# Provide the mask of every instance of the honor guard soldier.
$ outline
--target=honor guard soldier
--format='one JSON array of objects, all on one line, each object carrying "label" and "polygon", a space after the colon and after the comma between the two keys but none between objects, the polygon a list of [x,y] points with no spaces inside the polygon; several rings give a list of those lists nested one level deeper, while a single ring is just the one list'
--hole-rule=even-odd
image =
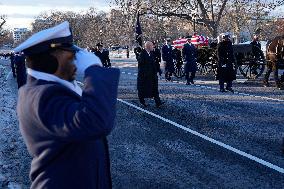
[{"label": "honor guard soldier", "polygon": [[[235,80],[236,80],[236,73],[234,67],[235,61],[233,51],[232,41],[231,43],[229,34],[226,34],[222,36],[223,41],[219,43],[217,51],[218,59],[217,78],[218,81],[219,79],[220,91],[220,92],[224,92],[228,91],[233,92],[235,91],[232,89],[232,81]],[[225,81],[227,83],[226,88],[226,90],[225,91],[224,85]]]},{"label": "honor guard soldier", "polygon": [[171,43],[171,39],[169,38],[167,38],[165,43],[162,48],[162,58],[165,63],[165,76],[166,80],[171,81],[171,77],[175,70],[174,65],[173,58],[174,54],[173,56],[173,51]]},{"label": "honor guard soldier", "polygon": [[26,84],[27,76],[25,62],[25,58],[24,54],[20,53],[16,53],[14,58],[15,72],[18,88],[19,88],[25,84]]},{"label": "honor guard soldier", "polygon": [[103,43],[97,43],[95,51],[94,50],[95,55],[99,57],[104,67],[111,67],[110,59],[109,56],[109,52],[108,50],[103,48]]},{"label": "honor guard soldier", "polygon": [[[114,122],[116,111],[117,94],[119,75],[119,70],[111,68],[103,68],[101,62],[97,56],[73,45],[73,39],[68,21],[51,28],[39,32],[33,35],[14,50],[16,53],[22,52],[26,55],[28,77],[27,84],[20,88],[17,107],[17,112],[20,130],[29,152],[33,159],[31,165],[30,176],[32,189],[44,188],[47,189],[75,189],[82,188],[95,189],[100,188],[107,189],[111,188],[110,161],[106,136],[109,135],[114,126]],[[75,78],[83,75],[85,84],[83,90],[78,86]]]},{"label": "honor guard soldier", "polygon": [[[193,78],[194,80],[197,69],[197,50],[195,46],[191,43],[191,36],[188,36],[187,39],[187,43],[185,44],[184,45],[182,52],[183,58],[185,62],[185,66],[184,70],[186,79],[187,80],[186,85],[194,84]],[[190,75],[189,77],[189,73],[191,73]]]}]

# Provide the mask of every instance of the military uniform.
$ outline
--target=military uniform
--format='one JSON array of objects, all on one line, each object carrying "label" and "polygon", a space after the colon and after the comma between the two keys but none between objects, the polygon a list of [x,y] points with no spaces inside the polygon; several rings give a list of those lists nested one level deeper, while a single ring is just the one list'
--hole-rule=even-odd
[{"label": "military uniform", "polygon": [[164,46],[163,44],[162,51],[162,58],[164,62],[165,60],[165,77],[167,80],[171,80],[172,73],[174,73],[175,67],[174,69],[173,55],[174,57],[173,52],[173,50],[171,45],[165,44]]},{"label": "military uniform", "polygon": [[[186,75],[187,85],[195,83],[193,81],[194,77],[195,79],[195,74],[197,70],[197,51],[196,47],[192,44],[190,43],[186,43],[182,51],[183,57],[186,63],[185,62],[185,66],[184,71]],[[189,73],[190,71],[191,75],[189,77]]]},{"label": "military uniform", "polygon": [[109,51],[107,49],[103,49],[101,52],[99,49],[96,49],[94,52],[95,55],[99,57],[104,67],[111,67],[111,65],[109,55]]},{"label": "military uniform", "polygon": [[16,56],[15,54],[14,60],[15,68],[15,72],[18,88],[19,88],[25,84],[26,84],[27,76],[25,62],[25,56],[22,54],[17,54]]},{"label": "military uniform", "polygon": [[226,89],[233,92],[232,87],[232,81],[235,80],[236,80],[236,74],[234,66],[235,62],[233,51],[232,42],[230,41],[223,41],[219,43],[217,52],[218,58],[218,63],[217,74],[216,79],[219,80],[220,90],[221,92],[225,92],[224,87],[224,83],[226,82],[227,84]]},{"label": "military uniform", "polygon": [[[44,188],[49,189],[76,189],[80,188],[89,189],[110,189],[112,186],[111,182],[110,165],[108,146],[106,136],[109,135],[114,126],[116,110],[116,104],[119,75],[119,70],[111,68],[103,68],[98,57],[93,54],[82,49],[76,50],[76,57],[75,62],[78,74],[84,74],[85,83],[85,87],[83,91],[73,82],[62,79],[54,75],[39,71],[28,69],[29,74],[27,84],[20,88],[17,107],[17,113],[19,121],[20,130],[29,152],[33,159],[31,165],[30,176],[32,189]],[[66,51],[75,51],[76,47],[71,43],[73,41],[68,21],[57,26],[40,32],[35,34],[25,42],[13,51],[18,52],[23,51],[28,56],[32,55],[36,52],[46,53],[48,49],[56,48]],[[34,40],[39,44],[33,44]]]}]

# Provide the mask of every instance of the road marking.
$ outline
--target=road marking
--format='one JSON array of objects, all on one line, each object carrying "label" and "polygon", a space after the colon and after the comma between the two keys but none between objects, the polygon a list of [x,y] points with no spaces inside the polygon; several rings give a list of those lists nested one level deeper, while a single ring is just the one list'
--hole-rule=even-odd
[{"label": "road marking", "polygon": [[12,73],[12,72],[11,70],[6,77],[6,79],[7,81],[9,77]]},{"label": "road marking", "polygon": [[127,105],[143,112],[161,120],[165,122],[175,126],[181,129],[210,142],[228,150],[247,158],[256,162],[260,164],[270,168],[278,172],[283,174],[284,173],[284,169],[278,166],[247,153],[235,148],[231,146],[221,142],[202,134],[195,131],[179,124],[149,111],[130,103],[125,101],[121,99],[117,99],[118,101]]},{"label": "road marking", "polygon": [[[259,98],[267,100],[277,101],[280,102],[284,102],[284,100],[280,99],[273,98],[261,96],[249,94],[235,91],[234,94],[236,94],[249,97]],[[193,86],[201,88],[205,88],[215,90],[219,90],[218,88],[207,86],[197,84],[193,84]],[[181,84],[185,84],[185,82],[183,81],[172,81],[172,83]],[[128,72],[127,74],[129,75],[137,75],[137,73],[132,73]],[[126,73],[127,72],[121,72],[122,74],[126,74]],[[165,81],[167,80],[164,79],[160,79]]]}]

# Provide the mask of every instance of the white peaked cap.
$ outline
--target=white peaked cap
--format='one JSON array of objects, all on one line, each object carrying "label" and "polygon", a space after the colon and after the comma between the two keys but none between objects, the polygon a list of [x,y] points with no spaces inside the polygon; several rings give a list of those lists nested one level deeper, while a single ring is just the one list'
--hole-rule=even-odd
[{"label": "white peaked cap", "polygon": [[43,30],[39,32],[34,34],[29,38],[17,47],[14,50],[15,53],[21,52],[21,51],[25,52],[26,50],[28,54],[30,54],[37,53],[43,51],[56,47],[57,44],[64,44],[69,43],[69,44],[73,43],[73,38],[70,29],[69,22],[65,21],[65,22],[51,28]]}]

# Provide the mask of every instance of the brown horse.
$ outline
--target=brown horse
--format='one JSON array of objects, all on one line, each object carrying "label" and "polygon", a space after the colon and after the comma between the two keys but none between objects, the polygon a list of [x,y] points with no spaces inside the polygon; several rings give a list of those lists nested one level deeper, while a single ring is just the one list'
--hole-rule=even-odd
[{"label": "brown horse", "polygon": [[[267,42],[266,56],[267,64],[267,70],[264,79],[264,85],[267,86],[268,86],[268,82],[270,74],[273,70],[274,75],[274,79],[276,83],[276,87],[280,89],[284,89],[283,86],[283,81],[279,80],[278,73],[278,69],[284,69],[284,35],[280,36],[275,37],[273,40]],[[283,76],[280,77],[283,78]]]}]

